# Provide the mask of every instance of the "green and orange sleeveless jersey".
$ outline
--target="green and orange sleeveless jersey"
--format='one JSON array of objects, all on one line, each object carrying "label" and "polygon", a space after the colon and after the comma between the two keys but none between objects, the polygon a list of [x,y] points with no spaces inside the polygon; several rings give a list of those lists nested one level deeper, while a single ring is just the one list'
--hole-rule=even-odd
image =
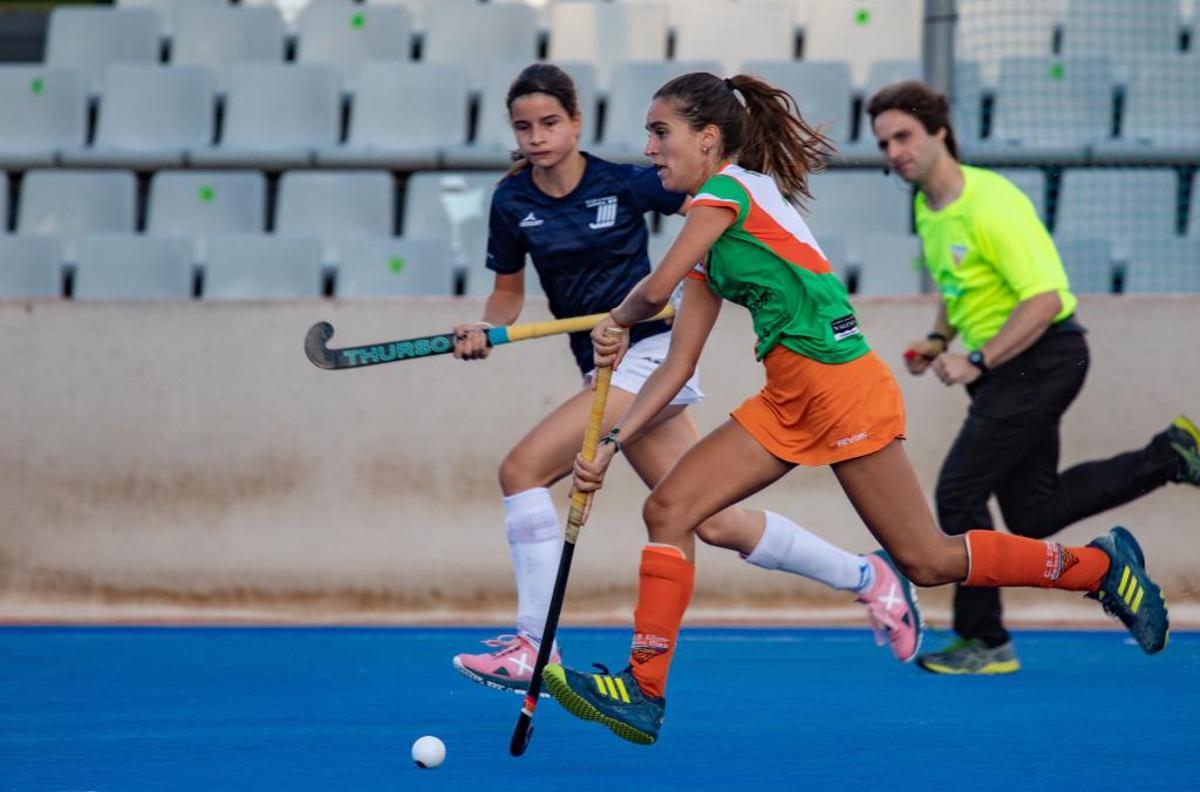
[{"label": "green and orange sleeveless jersey", "polygon": [[1048,291],[1058,291],[1063,307],[1055,319],[1056,323],[1073,314],[1078,300],[1070,291],[1067,276],[1051,237],[1039,219],[1031,202],[1013,183],[993,171],[963,165],[964,187],[959,197],[938,212],[928,208],[923,192],[915,197],[916,230],[922,241],[925,263],[944,300],[949,323],[960,334],[967,349],[978,350],[1000,330],[1018,303]]},{"label": "green and orange sleeveless jersey", "polygon": [[787,202],[771,177],[726,163],[698,189],[691,205],[723,207],[736,211],[736,220],[717,241],[690,277],[705,279],[715,294],[749,309],[757,339],[756,356],[760,361],[777,343],[799,354],[822,363],[843,363],[860,357],[870,350],[862,334],[845,290],[798,211]]}]

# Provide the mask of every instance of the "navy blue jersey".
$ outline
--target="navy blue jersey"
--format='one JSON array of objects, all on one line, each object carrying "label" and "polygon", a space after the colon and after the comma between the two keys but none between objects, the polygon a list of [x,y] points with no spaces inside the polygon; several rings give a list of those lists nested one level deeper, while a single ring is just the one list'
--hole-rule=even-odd
[{"label": "navy blue jersey", "polygon": [[[581,181],[572,192],[561,198],[549,196],[534,185],[529,167],[501,181],[492,197],[486,267],[500,274],[513,274],[523,269],[527,252],[533,262],[553,315],[558,318],[607,312],[615,308],[651,268],[647,252],[648,233],[643,213],[651,210],[666,214],[677,213],[686,196],[664,190],[654,168],[611,163],[585,153],[586,165]],[[570,344],[580,369],[585,372],[593,368],[593,352],[588,332],[570,334]],[[631,331],[631,343],[669,329],[664,321],[637,324]]]}]

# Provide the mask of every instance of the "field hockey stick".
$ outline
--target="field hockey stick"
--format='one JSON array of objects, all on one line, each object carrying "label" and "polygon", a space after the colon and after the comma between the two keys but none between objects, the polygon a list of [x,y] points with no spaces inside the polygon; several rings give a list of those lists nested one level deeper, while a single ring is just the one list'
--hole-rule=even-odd
[{"label": "field hockey stick", "polygon": [[[533,733],[531,722],[539,699],[543,671],[548,662],[555,638],[576,542],[586,514],[591,494],[572,491],[570,506],[560,561],[538,653],[527,693],[510,741],[510,752],[513,757],[521,756],[527,748]],[[611,366],[597,368],[595,390],[581,451],[583,458],[588,461],[593,460],[599,439],[612,372]],[[623,329],[614,327],[607,331],[615,335],[622,333]]]},{"label": "field hockey stick", "polygon": [[[330,322],[317,322],[306,333],[304,346],[307,357],[317,367],[325,369],[349,369],[451,353],[454,348],[454,334],[450,333],[341,348],[331,348],[326,345],[335,332]],[[487,328],[485,331],[488,345],[492,347],[514,342],[549,336],[590,330],[609,314],[602,313],[543,322]],[[674,308],[669,305],[647,321],[670,319],[674,314]]]}]

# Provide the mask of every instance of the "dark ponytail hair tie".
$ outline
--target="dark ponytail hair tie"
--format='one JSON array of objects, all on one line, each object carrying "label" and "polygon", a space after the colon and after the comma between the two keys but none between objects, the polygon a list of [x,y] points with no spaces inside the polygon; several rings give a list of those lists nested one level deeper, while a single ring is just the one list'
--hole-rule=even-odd
[{"label": "dark ponytail hair tie", "polygon": [[723,82],[726,88],[732,92],[737,89],[731,78],[724,78]]}]

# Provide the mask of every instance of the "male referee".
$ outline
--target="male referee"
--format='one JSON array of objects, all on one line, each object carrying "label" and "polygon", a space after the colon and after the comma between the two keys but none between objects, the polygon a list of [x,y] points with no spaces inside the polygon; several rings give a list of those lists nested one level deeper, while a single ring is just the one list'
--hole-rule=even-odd
[{"label": "male referee", "polygon": [[[925,263],[942,296],[932,333],[911,345],[905,355],[907,369],[916,376],[931,367],[945,385],[965,385],[972,405],[940,472],[935,497],[942,530],[953,535],[993,527],[987,505],[990,495],[996,495],[1008,529],[1040,540],[1078,520],[1138,498],[1170,481],[1200,485],[1200,428],[1182,415],[1141,449],[1058,472],[1060,418],[1081,390],[1090,360],[1085,331],[1074,315],[1076,303],[1056,249],[1027,197],[1001,174],[960,164],[946,98],[922,82],[906,81],[884,87],[867,103],[874,133],[890,169],[919,190],[915,200],[916,229],[923,243]],[[1016,672],[1020,666],[1002,619],[998,589],[958,587],[954,599],[954,629],[958,637],[939,652],[919,655],[916,662],[927,671],[949,674],[1000,674]],[[961,335],[967,355],[947,351],[954,336]]]}]

